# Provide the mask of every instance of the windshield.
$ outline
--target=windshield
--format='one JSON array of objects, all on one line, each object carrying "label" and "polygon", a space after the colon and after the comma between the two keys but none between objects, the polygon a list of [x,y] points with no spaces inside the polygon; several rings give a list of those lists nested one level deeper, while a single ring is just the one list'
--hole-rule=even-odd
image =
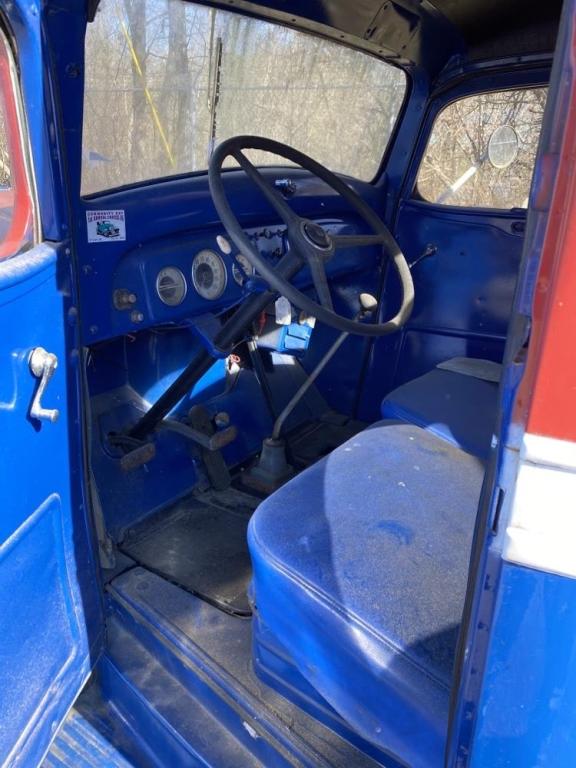
[{"label": "windshield", "polygon": [[[206,169],[212,148],[218,142],[237,134],[255,134],[272,138],[300,149],[333,170],[367,180],[375,177],[400,109],[406,86],[404,72],[374,57],[327,40],[270,23],[177,0],[102,0],[96,18],[87,28],[82,187],[83,195],[149,179]],[[250,159],[260,164],[274,164],[275,157],[254,152]]]}]

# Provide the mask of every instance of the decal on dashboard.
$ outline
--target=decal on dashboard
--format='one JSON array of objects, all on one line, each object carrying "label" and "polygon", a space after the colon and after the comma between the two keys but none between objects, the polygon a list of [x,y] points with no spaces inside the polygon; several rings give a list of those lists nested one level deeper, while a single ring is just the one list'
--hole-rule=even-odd
[{"label": "decal on dashboard", "polygon": [[88,243],[95,243],[117,241],[126,241],[126,235],[125,214],[124,210],[92,210],[86,212],[87,224],[87,231]]}]

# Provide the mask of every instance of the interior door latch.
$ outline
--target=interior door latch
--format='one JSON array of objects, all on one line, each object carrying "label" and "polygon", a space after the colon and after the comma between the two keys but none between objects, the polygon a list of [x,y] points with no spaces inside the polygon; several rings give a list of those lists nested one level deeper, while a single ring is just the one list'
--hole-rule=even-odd
[{"label": "interior door latch", "polygon": [[59,416],[59,409],[47,409],[42,406],[42,398],[49,382],[51,379],[58,365],[58,360],[56,355],[48,352],[42,347],[37,347],[31,351],[29,359],[29,366],[32,373],[36,378],[40,379],[39,385],[33,399],[30,410],[30,416],[35,419],[46,420],[52,423],[56,422]]}]

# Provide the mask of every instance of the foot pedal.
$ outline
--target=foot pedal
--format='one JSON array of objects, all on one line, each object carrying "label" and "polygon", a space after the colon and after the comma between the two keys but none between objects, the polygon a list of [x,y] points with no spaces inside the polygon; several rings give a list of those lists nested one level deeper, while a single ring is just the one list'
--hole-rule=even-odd
[{"label": "foot pedal", "polygon": [[[231,475],[220,450],[209,450],[200,446],[199,452],[211,486],[216,490],[224,490],[230,486],[231,482]],[[212,419],[204,407],[200,405],[195,405],[190,409],[186,422],[194,429],[210,437],[216,433],[216,428],[213,423]]]},{"label": "foot pedal", "polygon": [[154,443],[145,443],[140,446],[132,450],[120,458],[120,465],[123,471],[128,472],[138,468],[155,458],[156,450]]},{"label": "foot pedal", "polygon": [[120,433],[110,432],[107,437],[108,446],[112,449],[114,458],[119,458],[121,469],[126,472],[136,469],[154,459],[156,454],[156,449],[154,443],[150,442],[144,442]]}]

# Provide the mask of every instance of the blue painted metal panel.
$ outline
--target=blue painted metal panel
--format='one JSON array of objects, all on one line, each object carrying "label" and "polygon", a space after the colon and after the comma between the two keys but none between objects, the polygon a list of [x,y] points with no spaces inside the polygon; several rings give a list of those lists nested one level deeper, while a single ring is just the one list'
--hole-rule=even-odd
[{"label": "blue painted metal panel", "polygon": [[572,768],[576,762],[576,730],[573,725],[576,708],[576,581],[569,578],[535,571],[504,563],[501,575],[487,663],[484,675],[470,763],[471,768],[517,766],[553,766],[557,768]]},{"label": "blue painted metal panel", "polygon": [[[268,689],[261,687],[249,667],[251,621],[230,616],[140,567],[115,578],[110,585],[110,649],[100,665],[104,693],[118,701],[123,712],[134,712],[133,726],[138,729],[141,742],[153,743],[161,766],[189,764],[169,758],[178,743],[178,737],[189,732],[188,753],[200,754],[213,767],[245,765],[247,752],[259,765],[272,766],[372,766],[394,764],[374,762]],[[179,700],[173,693],[179,685],[185,687],[187,693]],[[164,738],[154,741],[161,725]],[[228,728],[227,738],[221,736],[221,727]],[[157,676],[150,673],[161,665]],[[216,760],[215,748],[221,751]],[[214,721],[205,720],[208,713]],[[236,751],[226,751],[235,746]]]},{"label": "blue painted metal panel", "polygon": [[[120,604],[114,600],[109,622],[110,630],[109,649],[101,664],[101,678],[105,695],[114,699],[123,713],[133,713],[140,725],[140,742],[151,745],[157,753],[159,766],[175,765],[208,766],[234,765],[249,768],[264,765],[270,768],[287,768],[291,765],[290,742],[280,722],[268,722],[243,693],[232,685],[225,675],[218,681],[219,671],[199,648],[169,621],[158,621],[158,616],[151,615],[146,605],[133,607],[122,600]],[[150,685],[151,669],[158,668],[160,663],[163,668],[163,686]],[[297,754],[301,765],[311,765],[302,754]],[[153,622],[155,632],[150,632],[149,621]],[[272,730],[274,742],[266,732]],[[154,589],[154,581],[149,585]]]},{"label": "blue painted metal panel", "polygon": [[100,722],[96,724],[74,708],[69,714],[63,726],[59,732],[41,768],[136,768],[139,764],[127,760],[113,742],[111,733],[104,731]]},{"label": "blue painted metal panel", "polygon": [[[91,532],[83,488],[83,446],[79,406],[80,386],[70,253],[65,214],[66,189],[62,179],[62,162],[43,23],[43,5],[35,1],[2,4],[3,23],[9,27],[16,54],[37,191],[39,214],[44,237],[60,244],[40,245],[0,264],[0,410],[0,503],[3,510],[0,525],[0,613],[3,621],[0,636],[0,763],[26,767],[38,764],[86,678],[102,643],[102,608],[92,550]],[[58,356],[58,367],[45,393],[43,405],[60,409],[60,420],[55,424],[30,419],[29,410],[38,382],[28,368],[29,353],[39,345]]]},{"label": "blue painted metal panel", "polygon": [[[0,361],[4,374],[0,379],[0,432],[5,436],[0,445],[0,504],[3,511],[0,522],[0,601],[2,620],[0,639],[0,710],[3,714],[3,726],[0,732],[0,761],[17,767],[38,764],[56,729],[86,679],[91,667],[90,655],[98,650],[101,615],[84,508],[75,484],[80,456],[76,433],[70,442],[69,409],[76,403],[68,388],[75,375],[66,346],[65,315],[66,300],[59,291],[57,261],[63,254],[45,246],[40,246],[0,266],[0,325],[6,332],[0,335]],[[29,409],[38,383],[29,370],[28,360],[31,350],[39,344],[58,356],[59,365],[45,393],[43,405],[60,409],[60,419],[54,424],[31,419]]]},{"label": "blue painted metal panel", "polygon": [[[126,252],[121,247],[116,256],[100,251],[97,255],[105,258],[85,265],[81,290],[84,301],[84,329],[86,342],[90,343],[163,324],[186,324],[208,333],[213,325],[213,336],[220,327],[213,317],[243,301],[251,293],[262,289],[262,283],[255,279],[246,281],[242,287],[233,278],[234,255],[221,254],[216,242],[217,236],[226,234],[221,226],[210,230],[201,229],[179,235],[169,235],[142,243]],[[220,254],[225,269],[226,283],[221,296],[214,300],[203,299],[193,286],[191,273],[194,256],[206,248]],[[358,259],[358,248],[339,251],[330,261],[326,269],[332,281],[343,276],[347,277],[359,270],[373,269],[379,258],[377,249],[366,249],[362,259]],[[176,267],[181,271],[187,285],[186,295],[178,306],[168,306],[161,301],[156,292],[157,274],[166,267]],[[261,254],[274,264],[286,250],[281,230],[276,229],[279,235],[270,238],[262,233],[268,230],[249,228],[246,233],[256,241]],[[344,234],[355,231],[354,220],[350,217],[344,220],[321,219],[325,227],[333,233]],[[113,301],[114,290],[134,295],[134,302],[122,308],[116,307]],[[313,284],[309,270],[305,266],[292,282],[300,288]],[[107,242],[97,245],[103,249],[109,246]]]},{"label": "blue painted metal panel", "polygon": [[[454,699],[452,726],[446,760],[450,766],[479,765],[481,756],[487,757],[482,765],[507,766],[528,765],[574,765],[576,759],[571,735],[565,734],[565,705],[574,710],[570,690],[574,653],[574,621],[568,594],[572,603],[575,583],[564,578],[504,564],[501,558],[501,534],[506,522],[498,519],[499,509],[504,507],[516,481],[518,455],[523,433],[523,424],[512,424],[512,406],[524,372],[532,309],[555,175],[560,127],[565,122],[568,105],[563,97],[570,89],[561,87],[568,81],[568,71],[563,68],[562,55],[571,45],[575,3],[571,0],[564,5],[565,20],[560,27],[559,50],[551,80],[548,100],[532,187],[524,250],[505,355],[504,377],[501,388],[500,444],[494,456],[481,502],[476,538],[472,555],[469,594],[464,616],[460,653],[456,666],[458,692]],[[502,704],[494,697],[497,676],[509,681],[510,691],[498,690],[503,698]],[[500,714],[509,711],[509,724],[504,728]],[[502,642],[510,642],[510,654],[506,658]],[[509,754],[501,753],[506,740]],[[548,750],[552,744],[556,750],[552,757]],[[556,707],[559,715],[556,721],[553,715]]]}]

